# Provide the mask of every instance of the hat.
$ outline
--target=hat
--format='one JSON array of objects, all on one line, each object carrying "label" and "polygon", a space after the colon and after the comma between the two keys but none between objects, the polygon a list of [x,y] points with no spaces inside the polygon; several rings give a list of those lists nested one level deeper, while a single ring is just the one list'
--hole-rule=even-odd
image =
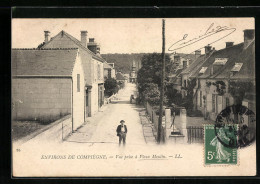
[{"label": "hat", "polygon": [[124,120],[121,120],[120,123],[125,122]]}]

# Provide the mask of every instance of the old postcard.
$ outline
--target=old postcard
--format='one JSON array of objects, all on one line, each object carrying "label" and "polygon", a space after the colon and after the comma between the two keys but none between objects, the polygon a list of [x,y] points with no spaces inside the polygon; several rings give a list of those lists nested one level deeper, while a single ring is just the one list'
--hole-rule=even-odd
[{"label": "old postcard", "polygon": [[249,18],[161,18],[89,19],[22,19],[16,18],[12,19],[12,57],[11,61],[12,73],[12,177],[104,177],[161,176],[256,176],[256,142],[255,59],[255,19]]}]

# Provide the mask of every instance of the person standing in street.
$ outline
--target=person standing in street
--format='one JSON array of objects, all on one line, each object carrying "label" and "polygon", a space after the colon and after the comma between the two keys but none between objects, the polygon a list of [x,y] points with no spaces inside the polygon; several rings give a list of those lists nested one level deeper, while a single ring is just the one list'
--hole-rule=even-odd
[{"label": "person standing in street", "polygon": [[118,137],[119,135],[119,145],[120,147],[121,143],[123,139],[123,144],[125,147],[126,141],[127,127],[124,123],[126,122],[123,120],[121,120],[120,123],[120,125],[118,125],[116,130],[117,134]]}]

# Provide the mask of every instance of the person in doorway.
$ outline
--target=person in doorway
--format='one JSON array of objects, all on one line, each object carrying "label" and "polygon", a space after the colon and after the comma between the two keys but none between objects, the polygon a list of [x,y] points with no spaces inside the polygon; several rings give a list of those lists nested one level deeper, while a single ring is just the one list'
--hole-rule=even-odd
[{"label": "person in doorway", "polygon": [[124,123],[126,122],[123,120],[121,120],[120,123],[120,125],[118,125],[116,130],[117,134],[118,137],[119,135],[119,145],[120,147],[121,143],[123,139],[123,144],[125,147],[126,141],[127,127]]}]

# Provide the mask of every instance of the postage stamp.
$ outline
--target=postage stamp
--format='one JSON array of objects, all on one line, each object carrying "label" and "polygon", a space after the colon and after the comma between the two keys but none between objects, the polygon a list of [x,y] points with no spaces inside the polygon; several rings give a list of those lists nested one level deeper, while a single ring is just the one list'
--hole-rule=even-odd
[{"label": "postage stamp", "polygon": [[[205,161],[205,165],[214,165],[212,164],[221,165],[229,164],[236,165],[238,162],[238,152],[237,148],[231,146],[237,142],[237,133],[238,127],[237,125],[233,125],[229,124],[231,125],[220,126],[222,127],[217,127],[214,125],[204,125],[204,135]],[[225,141],[225,144],[221,143]],[[224,146],[226,145],[232,145],[230,146]]]}]

